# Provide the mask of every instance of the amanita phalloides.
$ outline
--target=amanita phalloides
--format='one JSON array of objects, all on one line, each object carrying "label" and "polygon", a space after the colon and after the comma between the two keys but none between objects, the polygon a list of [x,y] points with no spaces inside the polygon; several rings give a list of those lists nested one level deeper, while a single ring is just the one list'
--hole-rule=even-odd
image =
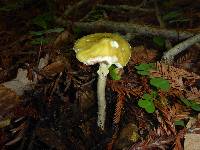
[{"label": "amanita phalloides", "polygon": [[74,46],[74,49],[76,53],[76,58],[81,62],[87,65],[93,65],[97,63],[99,63],[99,69],[97,72],[99,76],[98,77],[97,89],[98,107],[98,119],[97,124],[103,131],[104,129],[105,120],[106,114],[106,105],[105,92],[107,75],[109,72],[109,67],[113,64],[117,66],[119,68],[123,68],[128,62],[131,55],[131,48],[128,42],[119,35],[118,34],[106,33],[96,33],[94,34],[88,35],[81,38],[77,40]]}]

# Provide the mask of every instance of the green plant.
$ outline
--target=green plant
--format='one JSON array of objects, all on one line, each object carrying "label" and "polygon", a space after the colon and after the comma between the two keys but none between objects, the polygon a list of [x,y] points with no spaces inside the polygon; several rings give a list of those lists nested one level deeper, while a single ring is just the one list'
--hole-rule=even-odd
[{"label": "green plant", "polygon": [[109,68],[109,74],[113,80],[120,80],[121,78],[121,77],[117,68],[115,65],[111,65]]},{"label": "green plant", "polygon": [[168,91],[170,89],[170,85],[169,81],[162,78],[151,78],[150,80],[150,84],[158,89],[161,89],[163,91]]},{"label": "green plant", "polygon": [[52,33],[59,33],[64,31],[64,28],[57,28],[59,27],[54,28],[50,28],[50,24],[54,19],[54,15],[53,17],[52,13],[44,13],[44,14],[36,16],[36,17],[32,19],[32,24],[35,25],[41,29],[42,30],[36,31],[30,31],[29,34],[31,34],[33,36],[33,40],[29,43],[33,45],[48,44],[50,40],[49,35],[47,39],[45,35]]},{"label": "green plant", "polygon": [[64,31],[64,28],[55,28],[46,30],[38,31],[30,31],[30,34],[34,36],[40,36],[46,34],[55,33],[59,33]]},{"label": "green plant", "polygon": [[55,33],[59,33],[64,31],[64,28],[54,28],[52,29],[45,30],[39,31],[32,31],[28,34],[30,34],[34,37],[32,41],[29,43],[33,45],[48,44],[50,40],[50,38],[45,38],[45,34]]},{"label": "green plant", "polygon": [[137,73],[141,75],[149,75],[149,72],[150,70],[155,68],[155,64],[154,63],[150,63],[146,64],[144,63],[142,63],[134,67],[137,69]]},{"label": "green plant", "polygon": [[[170,89],[170,85],[169,81],[162,78],[150,78],[150,85],[156,88],[156,91],[151,92],[151,94],[144,94],[142,98],[138,101],[138,105],[143,108],[149,113],[153,113],[155,110],[154,102],[153,102],[157,96],[158,94],[157,95],[157,90],[161,90],[166,92],[167,91]],[[146,64],[142,63],[143,64],[140,64],[134,67],[137,69],[137,73],[141,75],[149,75],[149,73],[151,69],[155,69],[155,64],[153,63]]]},{"label": "green plant", "polygon": [[150,93],[152,94],[144,94],[142,98],[138,101],[138,105],[142,108],[143,108],[149,113],[153,113],[155,111],[155,107],[153,101],[156,97],[157,96],[157,92],[153,91],[153,92]]},{"label": "green plant", "polygon": [[185,127],[185,124],[183,120],[175,120],[174,124],[177,126],[180,126]]},{"label": "green plant", "polygon": [[49,39],[42,37],[37,37],[39,38],[35,38],[29,43],[32,45],[44,45],[49,43],[50,39]]},{"label": "green plant", "polygon": [[180,99],[186,106],[190,107],[194,110],[196,111],[200,111],[200,105],[195,102],[182,97]]}]

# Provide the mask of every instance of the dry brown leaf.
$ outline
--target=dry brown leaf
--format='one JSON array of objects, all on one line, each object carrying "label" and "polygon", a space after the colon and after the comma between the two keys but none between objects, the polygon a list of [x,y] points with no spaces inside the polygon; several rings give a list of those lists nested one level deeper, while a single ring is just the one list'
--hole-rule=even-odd
[{"label": "dry brown leaf", "polygon": [[0,120],[5,114],[9,113],[9,111],[13,108],[18,104],[19,104],[20,100],[19,96],[17,96],[17,94],[15,92],[8,88],[3,85],[0,85]]},{"label": "dry brown leaf", "polygon": [[64,62],[60,61],[55,61],[57,62],[54,62],[48,65],[41,70],[40,73],[44,75],[45,76],[49,77],[52,76],[56,74],[64,71],[65,66]]},{"label": "dry brown leaf", "polygon": [[64,44],[68,44],[69,42],[73,41],[73,37],[71,33],[69,31],[65,31],[60,34],[59,35],[56,39],[54,43],[54,46],[58,48],[64,45]]},{"label": "dry brown leaf", "polygon": [[177,133],[175,141],[175,145],[173,149],[174,150],[183,150],[183,147],[181,143],[181,139],[183,139],[186,131],[185,127],[184,129],[180,130],[178,134]]}]

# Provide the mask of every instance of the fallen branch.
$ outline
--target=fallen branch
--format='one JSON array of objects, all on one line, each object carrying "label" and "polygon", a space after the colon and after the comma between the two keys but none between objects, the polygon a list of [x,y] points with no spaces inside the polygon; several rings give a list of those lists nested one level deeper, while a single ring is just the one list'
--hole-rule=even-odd
[{"label": "fallen branch", "polygon": [[195,44],[196,43],[200,42],[200,34],[198,34],[186,40],[181,43],[179,43],[179,44],[175,46],[164,54],[162,60],[166,63],[171,64],[173,61],[175,56],[181,52],[185,50],[189,47]]},{"label": "fallen branch", "polygon": [[66,17],[71,13],[73,12],[83,5],[90,2],[90,0],[82,0],[80,1],[67,9],[66,11],[65,9],[64,16]]},{"label": "fallen branch", "polygon": [[92,0],[80,0],[80,1],[76,3],[71,6],[67,7],[69,8],[65,10],[63,14],[64,15],[56,19],[56,23],[63,25],[66,25],[67,23],[66,18],[71,14],[75,12],[81,8],[82,7],[83,7],[88,4],[88,6],[91,2],[92,4]]},{"label": "fallen branch", "polygon": [[122,22],[104,21],[100,21],[96,22],[75,22],[73,27],[81,29],[82,31],[91,32],[121,32],[130,33],[132,34],[137,33],[141,35],[148,36],[161,36],[169,39],[178,40],[182,40],[186,39],[195,35],[195,33],[193,33],[185,31],[180,31],[164,29],[149,26],[145,25],[134,24],[130,23]]},{"label": "fallen branch", "polygon": [[141,8],[141,6],[137,6],[133,7],[135,6],[123,5],[98,5],[95,7],[102,9],[108,10],[119,11],[124,11],[122,10],[132,12],[138,11],[149,12],[153,12],[154,10],[155,9]]}]

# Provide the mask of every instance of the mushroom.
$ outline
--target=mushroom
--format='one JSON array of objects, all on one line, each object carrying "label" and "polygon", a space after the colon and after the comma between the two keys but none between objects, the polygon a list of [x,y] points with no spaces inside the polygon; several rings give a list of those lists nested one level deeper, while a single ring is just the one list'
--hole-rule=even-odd
[{"label": "mushroom", "polygon": [[93,65],[97,63],[99,63],[99,69],[97,72],[99,76],[98,77],[97,89],[98,107],[98,119],[97,124],[103,131],[104,129],[105,120],[106,112],[105,113],[106,106],[105,94],[106,82],[107,75],[109,72],[109,67],[113,64],[117,66],[119,68],[121,68],[127,64],[131,55],[131,48],[128,42],[120,36],[118,34],[106,33],[97,33],[89,35],[83,37],[76,41],[75,46],[74,44],[74,49],[76,53],[76,58],[81,62],[87,65]]}]

